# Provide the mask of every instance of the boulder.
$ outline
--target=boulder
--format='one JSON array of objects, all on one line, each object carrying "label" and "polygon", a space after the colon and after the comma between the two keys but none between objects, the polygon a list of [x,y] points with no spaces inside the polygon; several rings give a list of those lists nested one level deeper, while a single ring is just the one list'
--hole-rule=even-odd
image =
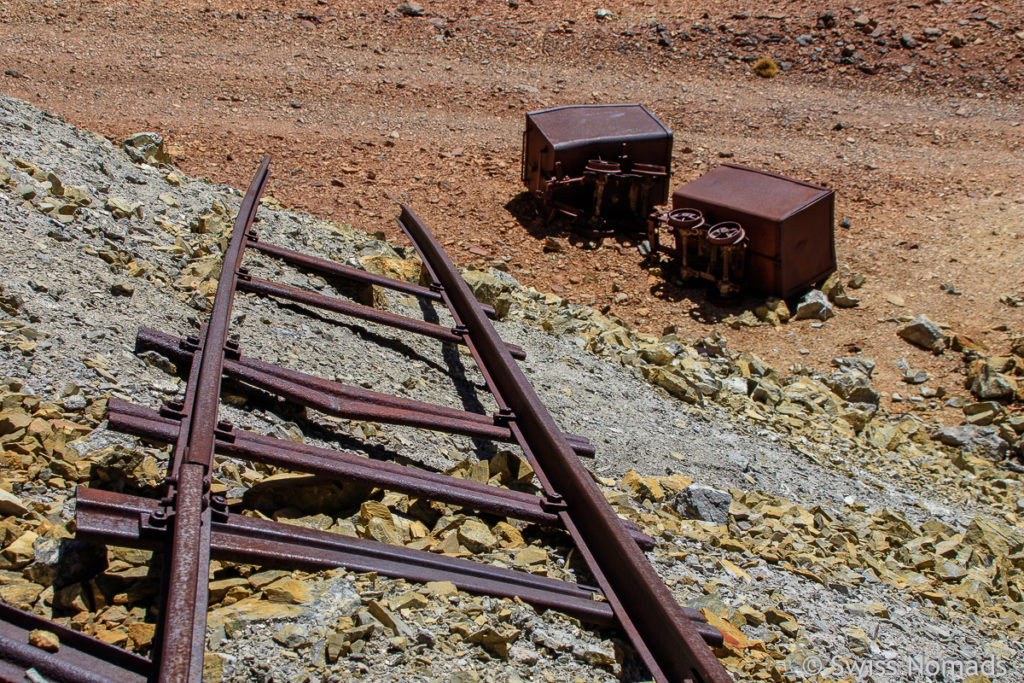
[{"label": "boulder", "polygon": [[162,136],[151,132],[142,132],[131,136],[122,142],[122,148],[133,162],[155,165],[172,163],[170,157],[165,148]]},{"label": "boulder", "polygon": [[963,425],[940,428],[933,433],[932,438],[944,444],[962,449],[977,456],[993,460],[1002,460],[1009,454],[1010,445],[999,436],[997,430],[993,428],[967,424]]},{"label": "boulder", "polygon": [[705,521],[721,526],[728,525],[730,506],[732,502],[732,496],[727,492],[698,484],[691,484],[676,495],[675,506],[678,513],[687,518]]},{"label": "boulder", "polygon": [[924,315],[919,315],[911,321],[897,330],[897,335],[903,339],[923,349],[928,350],[936,354],[940,354],[949,347],[950,339],[938,326]]},{"label": "boulder", "polygon": [[1001,366],[997,363],[991,362],[992,358],[973,362],[968,369],[969,389],[974,396],[983,401],[992,400],[1010,400],[1018,393],[1018,384],[1014,378],[999,371]]},{"label": "boulder", "polygon": [[812,289],[801,299],[797,306],[793,319],[796,320],[808,319],[827,320],[835,315],[834,308],[826,295],[818,289]]},{"label": "boulder", "polygon": [[511,298],[510,294],[512,287],[508,282],[489,272],[469,270],[462,273],[463,278],[478,301],[491,306],[495,309],[496,316],[499,320],[507,317],[511,304]]}]

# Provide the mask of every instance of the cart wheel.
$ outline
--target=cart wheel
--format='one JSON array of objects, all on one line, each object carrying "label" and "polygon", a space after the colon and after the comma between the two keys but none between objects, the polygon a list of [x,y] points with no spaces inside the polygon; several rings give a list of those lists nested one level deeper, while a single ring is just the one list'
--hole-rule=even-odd
[{"label": "cart wheel", "polygon": [[726,221],[715,225],[709,229],[707,236],[708,242],[715,246],[723,246],[739,244],[745,239],[745,232],[739,223],[732,221]]},{"label": "cart wheel", "polygon": [[698,226],[704,222],[703,214],[699,210],[690,208],[680,208],[672,210],[668,213],[667,218],[669,225],[678,228],[691,229]]},{"label": "cart wheel", "polygon": [[612,174],[620,173],[622,171],[621,164],[617,162],[598,160],[589,160],[585,167],[586,171],[597,173]]}]

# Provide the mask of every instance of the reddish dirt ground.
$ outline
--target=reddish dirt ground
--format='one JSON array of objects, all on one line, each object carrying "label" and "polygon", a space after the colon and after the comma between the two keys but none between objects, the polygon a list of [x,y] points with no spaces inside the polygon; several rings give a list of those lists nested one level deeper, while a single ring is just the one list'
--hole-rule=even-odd
[{"label": "reddish dirt ground", "polygon": [[[404,16],[396,3],[306,2],[15,2],[0,4],[0,90],[117,140],[140,130],[154,130],[167,138],[176,163],[188,173],[243,187],[264,153],[274,155],[271,193],[285,203],[330,219],[396,237],[397,202],[407,202],[436,230],[461,265],[502,263],[525,284],[610,311],[642,330],[659,333],[671,324],[687,339],[722,330],[734,348],[754,351],[780,370],[797,363],[824,368],[832,358],[858,351],[877,360],[876,385],[893,409],[923,411],[942,421],[960,421],[959,411],[906,402],[891,404],[888,394],[916,395],[892,365],[900,358],[933,375],[927,386],[964,394],[960,354],[929,355],[895,337],[896,318],[922,313],[1001,350],[1011,330],[1022,331],[1024,310],[1000,302],[1000,297],[1024,293],[1024,200],[1021,96],[1024,65],[1024,6],[1008,2],[866,2],[857,10],[799,0],[775,5],[669,3],[424,2],[422,16]],[[543,226],[522,194],[519,159],[525,112],[560,104],[643,102],[675,132],[674,187],[726,160],[829,186],[837,191],[836,249],[841,272],[866,276],[860,304],[815,328],[807,321],[733,331],[720,320],[761,303],[754,293],[732,307],[715,306],[702,288],[677,286],[643,268],[643,259],[628,239],[590,250],[562,224]],[[767,55],[783,67],[771,80],[754,76],[750,63]],[[548,235],[564,241],[564,252],[543,252]],[[629,300],[615,304],[616,286]]]}]

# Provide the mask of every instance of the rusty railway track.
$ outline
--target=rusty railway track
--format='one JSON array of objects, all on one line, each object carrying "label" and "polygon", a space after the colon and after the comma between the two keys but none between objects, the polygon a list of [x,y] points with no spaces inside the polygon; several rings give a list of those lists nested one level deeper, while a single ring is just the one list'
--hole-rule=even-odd
[{"label": "rusty railway track", "polygon": [[[723,638],[697,611],[678,605],[643,553],[654,544],[639,528],[614,513],[578,458],[595,454],[587,439],[560,432],[514,360],[526,352],[502,341],[487,318],[494,311],[478,303],[435,238],[407,206],[397,221],[418,252],[433,283],[428,287],[402,282],[261,242],[251,227],[269,174],[269,157],[263,160],[242,202],[225,255],[211,314],[199,334],[182,339],[143,327],[137,335],[137,351],[155,350],[189,370],[184,398],[155,410],[116,399],[109,400],[108,417],[111,428],[173,445],[162,499],[151,499],[79,486],[76,517],[78,537],[112,545],[164,549],[161,604],[151,660],[117,648],[35,616],[0,604],[0,680],[24,681],[29,668],[55,681],[200,681],[205,647],[210,558],[304,569],[343,567],[421,582],[445,580],[468,592],[521,599],[540,608],[554,609],[596,625],[621,627],[655,680],[721,683],[732,680],[709,648]],[[597,585],[588,586],[438,554],[233,514],[223,499],[210,493],[215,453],[332,479],[352,481],[565,530]],[[233,300],[238,290],[290,301],[467,347],[499,410],[493,415],[479,414],[388,395],[323,379],[244,356],[229,332]],[[517,444],[535,471],[540,496],[450,477],[429,471],[265,436],[240,429],[218,418],[222,378],[334,416],[421,428]],[[297,268],[403,292],[445,306],[456,324],[450,328],[254,277],[241,265],[247,248],[286,262]],[[29,645],[28,632],[39,627],[58,633],[62,647],[54,654]]]}]

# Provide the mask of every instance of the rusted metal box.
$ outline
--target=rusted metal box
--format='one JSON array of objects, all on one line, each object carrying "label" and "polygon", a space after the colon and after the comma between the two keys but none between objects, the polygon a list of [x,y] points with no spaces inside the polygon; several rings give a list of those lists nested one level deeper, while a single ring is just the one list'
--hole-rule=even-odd
[{"label": "rusted metal box", "polygon": [[834,192],[830,189],[794,180],[768,172],[726,164],[675,190],[672,199],[673,209],[694,208],[703,212],[707,222],[736,221],[745,229],[748,241],[745,270],[745,285],[779,297],[787,297],[826,277],[836,269],[834,241]]},{"label": "rusted metal box", "polygon": [[[642,223],[652,208],[667,201],[670,181],[672,132],[645,107],[639,104],[566,106],[527,113],[523,138],[522,179],[531,194],[542,203],[578,216],[608,215],[623,219],[639,219]],[[595,186],[600,188],[595,201]]]}]

